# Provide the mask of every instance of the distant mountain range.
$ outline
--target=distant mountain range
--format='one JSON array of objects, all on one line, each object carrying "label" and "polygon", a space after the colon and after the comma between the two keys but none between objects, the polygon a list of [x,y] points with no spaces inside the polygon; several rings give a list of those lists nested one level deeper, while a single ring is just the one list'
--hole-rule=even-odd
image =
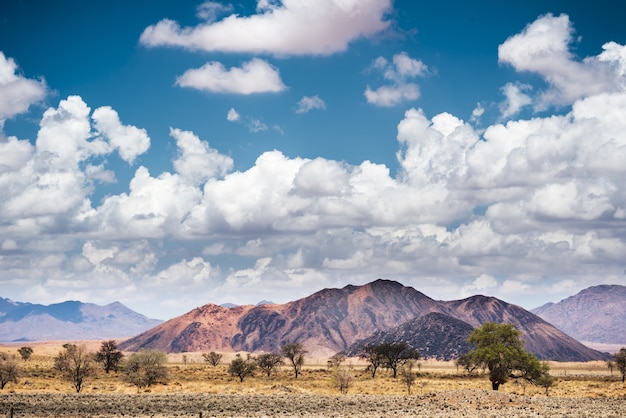
[{"label": "distant mountain range", "polygon": [[626,286],[614,285],[600,285],[585,289],[580,292],[557,303],[548,303],[531,311],[549,322],[562,331],[580,341],[593,343],[614,344],[626,344]]},{"label": "distant mountain range", "polygon": [[[133,351],[143,348],[152,348],[170,352],[195,351],[277,351],[281,345],[290,342],[300,342],[314,355],[330,355],[348,349],[356,342],[370,337],[377,332],[392,330],[403,325],[408,333],[412,326],[424,326],[418,323],[411,326],[410,322],[435,312],[449,318],[442,321],[451,323],[457,320],[455,327],[469,329],[457,323],[461,321],[475,328],[486,322],[511,323],[522,332],[527,348],[540,358],[564,361],[587,361],[607,358],[607,354],[590,349],[562,332],[536,315],[519,307],[491,297],[475,296],[457,301],[436,301],[414,289],[393,281],[377,280],[362,286],[349,286],[339,289],[324,289],[305,298],[284,304],[247,305],[227,308],[211,304],[205,305],[179,317],[174,318],[120,344],[121,349]],[[458,346],[459,336],[444,336]],[[459,352],[467,348],[459,347]]]},{"label": "distant mountain range", "polygon": [[103,306],[75,301],[68,301],[56,304],[46,305],[17,302],[6,299],[0,298],[0,341],[6,342],[59,340],[82,340],[115,339],[125,338],[145,331],[163,322],[155,319],[150,319],[130,309],[118,302],[113,303]]}]

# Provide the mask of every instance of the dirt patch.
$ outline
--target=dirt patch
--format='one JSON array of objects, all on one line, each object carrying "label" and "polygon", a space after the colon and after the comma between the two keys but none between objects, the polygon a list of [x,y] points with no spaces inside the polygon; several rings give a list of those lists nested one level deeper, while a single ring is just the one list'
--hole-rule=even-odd
[{"label": "dirt patch", "polygon": [[138,418],[191,417],[414,417],[529,417],[546,416],[591,417],[626,417],[626,398],[563,398],[539,396],[528,397],[513,394],[474,390],[458,390],[414,396],[345,395],[338,396],[291,394],[278,395],[196,394],[82,394],[24,393],[0,395],[0,413],[8,417],[13,410],[13,417],[57,417],[62,418],[87,417],[96,418],[129,416]]}]

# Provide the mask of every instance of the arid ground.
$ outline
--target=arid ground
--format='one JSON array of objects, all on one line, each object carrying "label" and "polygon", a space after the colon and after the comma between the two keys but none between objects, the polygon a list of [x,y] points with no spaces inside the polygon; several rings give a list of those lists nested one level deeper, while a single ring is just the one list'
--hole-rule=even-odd
[{"label": "arid ground", "polygon": [[[142,390],[122,381],[120,374],[99,372],[87,381],[81,394],[73,393],[71,383],[62,380],[53,369],[53,359],[61,344],[33,345],[35,353],[31,361],[19,361],[22,374],[18,383],[9,383],[0,394],[0,417],[185,417],[494,417],[626,417],[626,389],[616,371],[611,372],[603,362],[579,363],[551,363],[551,372],[556,381],[547,397],[544,388],[508,382],[497,392],[492,391],[486,374],[476,373],[470,376],[450,362],[423,360],[415,367],[416,377],[410,396],[402,378],[393,379],[388,371],[382,370],[373,378],[364,369],[364,363],[356,359],[348,359],[341,367],[349,373],[351,379],[348,394],[340,394],[337,384],[336,372],[326,367],[325,359],[309,359],[301,376],[295,379],[289,366],[283,366],[269,378],[259,373],[242,381],[227,374],[227,365],[234,355],[225,355],[223,363],[215,367],[203,362],[201,353],[169,354],[169,381],[165,384],[158,384]],[[5,345],[0,351],[15,353],[18,347]],[[97,351],[97,344],[89,347]]]}]

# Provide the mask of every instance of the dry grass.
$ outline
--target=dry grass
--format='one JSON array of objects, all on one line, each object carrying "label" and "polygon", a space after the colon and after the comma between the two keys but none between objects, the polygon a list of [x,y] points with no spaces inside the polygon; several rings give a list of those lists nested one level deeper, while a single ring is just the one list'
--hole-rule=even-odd
[{"label": "dry grass", "polygon": [[[126,411],[125,416],[197,416],[198,411],[205,411],[205,416],[277,416],[279,404],[284,417],[295,415],[293,404],[302,403],[299,408],[310,413],[301,416],[352,416],[352,409],[361,416],[411,416],[416,411],[402,409],[404,404],[416,406],[435,405],[443,411],[466,411],[470,417],[479,405],[509,409],[518,404],[537,415],[539,406],[530,407],[537,402],[549,408],[569,407],[569,412],[591,405],[599,411],[621,410],[617,416],[626,416],[626,390],[617,372],[611,374],[604,362],[576,363],[551,363],[551,372],[557,382],[546,398],[544,388],[510,382],[502,386],[499,393],[492,393],[487,376],[478,374],[469,377],[452,362],[420,361],[414,369],[418,374],[410,398],[401,379],[393,379],[388,371],[380,370],[374,380],[365,369],[365,364],[357,359],[349,359],[342,367],[349,370],[353,377],[347,396],[340,395],[332,371],[326,367],[326,359],[310,359],[297,380],[288,366],[283,366],[269,379],[259,373],[241,383],[227,373],[227,365],[235,354],[226,354],[221,365],[214,367],[203,361],[201,353],[172,354],[168,356],[169,383],[139,391],[133,386],[122,382],[118,374],[100,371],[88,381],[80,395],[73,394],[71,383],[63,381],[53,369],[53,357],[60,351],[63,342],[38,345],[28,344],[36,350],[31,360],[20,363],[23,375],[17,384],[9,383],[0,396],[0,417],[12,406],[37,405],[41,412],[32,410],[24,416],[90,416],[95,417],[118,416],[111,411]],[[16,354],[20,345],[0,347],[0,351]],[[65,414],[51,409],[60,402],[68,406]],[[86,403],[94,406],[92,412],[79,411]],[[428,416],[451,416],[434,410]],[[367,404],[370,412],[362,411],[358,405]],[[99,342],[88,346],[94,351],[98,350]],[[250,407],[231,409],[233,403]],[[595,416],[588,411],[574,416]],[[170,404],[181,406],[177,413]],[[335,414],[328,414],[333,407],[337,409]],[[150,409],[158,404],[162,410]],[[478,416],[492,416],[481,412]],[[158,411],[170,411],[163,415]]]}]

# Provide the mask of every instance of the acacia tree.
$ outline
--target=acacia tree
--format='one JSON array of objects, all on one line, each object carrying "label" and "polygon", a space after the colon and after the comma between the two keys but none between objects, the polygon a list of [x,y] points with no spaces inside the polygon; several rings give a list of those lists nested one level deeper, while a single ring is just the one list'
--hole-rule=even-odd
[{"label": "acacia tree", "polygon": [[403,363],[400,367],[400,371],[403,383],[406,385],[407,389],[408,395],[411,395],[411,388],[415,382],[416,376],[414,372],[413,373],[413,368],[414,364],[412,360],[410,360]]},{"label": "acacia tree", "polygon": [[123,357],[123,353],[117,349],[117,343],[113,340],[101,342],[101,348],[96,354],[95,358],[98,363],[101,363],[106,373],[108,373],[112,370],[117,372],[121,361]]},{"label": "acacia tree", "polygon": [[304,364],[304,357],[307,352],[300,343],[289,343],[281,346],[281,351],[282,355],[288,359],[291,363],[295,374],[295,378],[297,378],[301,371]]},{"label": "acacia tree", "polygon": [[366,346],[363,353],[360,354],[359,357],[370,362],[366,370],[367,370],[372,374],[372,378],[375,378],[376,373],[379,367],[383,365],[384,360],[378,351],[376,346]]},{"label": "acacia tree", "polygon": [[157,383],[163,383],[167,381],[168,376],[166,367],[167,359],[166,354],[157,350],[147,349],[143,349],[130,355],[123,364],[124,380],[134,385],[139,389],[147,387]]},{"label": "acacia tree", "polygon": [[240,380],[242,383],[246,377],[254,375],[257,366],[255,361],[249,356],[244,360],[238,353],[236,358],[231,361],[228,371],[231,376],[237,376]]},{"label": "acacia tree", "polygon": [[256,363],[261,370],[266,374],[269,379],[273,370],[277,367],[284,364],[283,358],[280,354],[274,353],[264,353],[259,355],[256,359]]},{"label": "acacia tree", "polygon": [[78,394],[81,391],[85,380],[94,374],[94,358],[93,354],[89,353],[84,345],[77,346],[73,344],[64,344],[64,350],[60,352],[54,360],[55,368],[60,371],[63,378],[71,382]]},{"label": "acacia tree", "polygon": [[550,371],[546,363],[542,365],[534,355],[524,349],[520,331],[516,330],[512,324],[499,324],[491,322],[486,322],[479,328],[474,330],[467,339],[468,342],[474,344],[475,348],[466,354],[466,361],[470,364],[480,367],[486,367],[489,371],[489,376],[493,390],[498,390],[499,386],[507,382],[510,378],[517,379],[523,379],[536,385],[538,379]]},{"label": "acacia tree", "polygon": [[615,365],[619,371],[622,375],[622,383],[624,383],[626,379],[626,348],[621,348],[620,351],[613,355]]},{"label": "acacia tree", "polygon": [[0,353],[0,390],[4,389],[5,385],[11,382],[16,383],[18,382],[19,372],[19,368],[14,358],[9,358],[5,353]]},{"label": "acacia tree", "polygon": [[211,351],[213,352],[207,353],[203,353],[202,356],[206,362],[210,364],[215,367],[219,364],[223,356],[224,355]]}]

